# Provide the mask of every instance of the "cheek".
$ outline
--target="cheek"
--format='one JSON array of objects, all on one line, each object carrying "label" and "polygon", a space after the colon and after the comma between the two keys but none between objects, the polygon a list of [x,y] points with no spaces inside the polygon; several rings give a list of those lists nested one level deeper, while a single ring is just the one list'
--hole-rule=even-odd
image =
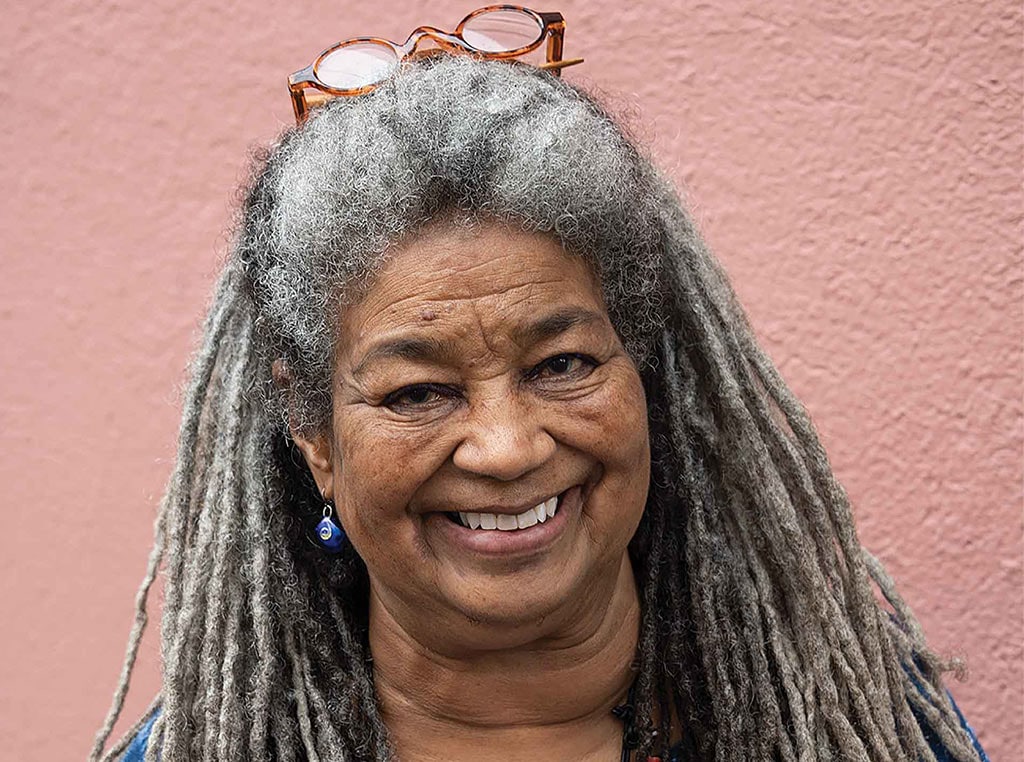
[{"label": "cheek", "polygon": [[335,417],[336,440],[334,470],[336,504],[357,549],[365,559],[371,551],[367,544],[393,542],[405,516],[405,507],[419,483],[415,439],[384,435],[384,427],[368,412],[364,415],[350,410]]},{"label": "cheek", "polygon": [[585,432],[587,442],[580,445],[589,449],[611,470],[639,474],[646,480],[650,458],[646,403],[641,381],[631,367],[628,372],[621,372],[612,377],[611,382],[604,384],[598,393],[590,397],[573,412],[574,422],[566,429],[566,436],[571,437],[574,429],[578,432]]},{"label": "cheek", "polygon": [[608,446],[616,451],[617,455],[611,461],[612,467],[619,471],[623,482],[622,487],[623,494],[632,509],[629,513],[638,520],[646,503],[650,474],[650,447],[646,401],[639,377],[624,386],[619,400],[612,408],[614,414],[610,416],[609,429],[611,433]]},{"label": "cheek", "polygon": [[559,431],[554,435],[570,448],[583,454],[600,466],[601,474],[591,501],[592,519],[608,527],[612,535],[620,536],[638,523],[646,503],[650,474],[650,450],[646,401],[641,381],[630,364],[627,372],[621,370],[615,374],[593,394],[566,409],[559,420]]},{"label": "cheek", "polygon": [[650,450],[647,421],[647,411],[642,389],[639,385],[625,384],[616,391],[613,398],[595,407],[581,429],[593,433],[587,443],[580,443],[580,449],[589,448],[591,454],[600,464],[602,472],[587,500],[585,514],[590,520],[596,553],[610,563],[618,563],[639,526],[647,501],[650,478]]},{"label": "cheek", "polygon": [[614,407],[614,413],[611,417],[615,431],[614,435],[617,441],[628,443],[623,449],[623,456],[627,466],[631,466],[637,471],[642,471],[646,479],[650,463],[650,453],[647,408],[642,386],[638,378],[634,381],[631,379],[622,392],[620,401]]}]

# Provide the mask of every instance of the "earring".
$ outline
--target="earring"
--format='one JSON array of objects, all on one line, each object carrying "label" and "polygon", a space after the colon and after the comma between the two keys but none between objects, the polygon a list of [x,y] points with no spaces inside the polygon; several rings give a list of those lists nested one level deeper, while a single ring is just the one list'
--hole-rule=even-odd
[{"label": "earring", "polygon": [[327,552],[334,553],[339,553],[346,539],[346,535],[343,529],[332,519],[333,511],[333,507],[329,502],[325,502],[323,510],[323,517],[316,527],[316,534],[321,544]]}]

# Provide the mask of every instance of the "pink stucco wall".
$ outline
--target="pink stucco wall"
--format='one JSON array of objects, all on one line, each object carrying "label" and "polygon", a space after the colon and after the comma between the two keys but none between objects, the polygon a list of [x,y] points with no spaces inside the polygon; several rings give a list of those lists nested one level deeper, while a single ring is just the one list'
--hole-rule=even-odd
[{"label": "pink stucco wall", "polygon": [[[1017,2],[843,1],[719,2],[573,0],[554,4],[569,20],[567,53],[588,58],[572,75],[601,89],[687,191],[707,235],[732,276],[756,327],[814,416],[858,511],[864,541],[889,564],[938,648],[968,658],[972,677],[952,688],[994,759],[1019,759],[1022,739],[1022,507],[1021,16]],[[172,458],[182,370],[229,228],[235,195],[250,149],[271,139],[290,119],[284,77],[342,35],[373,33],[397,38],[419,23],[449,24],[475,5],[469,2],[377,2],[71,3],[10,3],[0,27],[1,102],[0,399],[0,585],[0,747],[9,759],[81,759],[109,703],[131,619],[131,601],[149,549],[152,517]],[[138,714],[156,688],[157,642],[149,636],[127,714]]]}]

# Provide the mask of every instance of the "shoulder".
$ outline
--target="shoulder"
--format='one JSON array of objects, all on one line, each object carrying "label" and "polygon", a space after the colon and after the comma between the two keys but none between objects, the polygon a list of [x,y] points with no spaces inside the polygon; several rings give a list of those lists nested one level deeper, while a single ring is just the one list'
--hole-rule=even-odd
[{"label": "shoulder", "polygon": [[140,728],[135,737],[131,742],[120,759],[120,762],[144,762],[145,754],[147,748],[150,735],[154,724],[158,716],[159,712],[154,712],[145,722]]},{"label": "shoulder", "polygon": [[[912,711],[922,729],[925,739],[935,757],[936,762],[955,762],[955,758],[950,753],[938,735],[930,726],[922,714],[912,707]],[[979,762],[990,762],[985,753],[973,729],[968,723],[950,693],[947,691],[950,703],[955,711],[962,727],[978,755]],[[648,762],[685,762],[696,758],[684,749],[684,742],[680,741],[669,750],[667,756],[663,759],[655,757],[648,758]]]},{"label": "shoulder", "polygon": [[[921,727],[925,738],[936,758],[936,762],[952,762],[953,759],[938,735],[929,725],[926,719],[912,706],[912,711]],[[952,706],[955,711],[961,726],[969,738],[971,743],[977,752],[981,762],[989,762],[989,759],[982,748],[974,730],[968,723],[960,709],[953,698],[952,694],[947,691],[947,695]]]}]

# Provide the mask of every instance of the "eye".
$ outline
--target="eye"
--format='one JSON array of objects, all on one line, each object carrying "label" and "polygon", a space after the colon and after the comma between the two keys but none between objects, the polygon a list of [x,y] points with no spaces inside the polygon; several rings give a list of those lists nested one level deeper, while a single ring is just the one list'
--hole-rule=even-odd
[{"label": "eye", "polygon": [[555,379],[584,377],[598,364],[594,359],[585,355],[573,353],[564,353],[548,358],[533,368],[527,376],[531,379]]},{"label": "eye", "polygon": [[387,395],[382,401],[382,405],[397,411],[429,408],[450,398],[453,394],[452,390],[442,386],[431,384],[416,384],[399,389]]}]

